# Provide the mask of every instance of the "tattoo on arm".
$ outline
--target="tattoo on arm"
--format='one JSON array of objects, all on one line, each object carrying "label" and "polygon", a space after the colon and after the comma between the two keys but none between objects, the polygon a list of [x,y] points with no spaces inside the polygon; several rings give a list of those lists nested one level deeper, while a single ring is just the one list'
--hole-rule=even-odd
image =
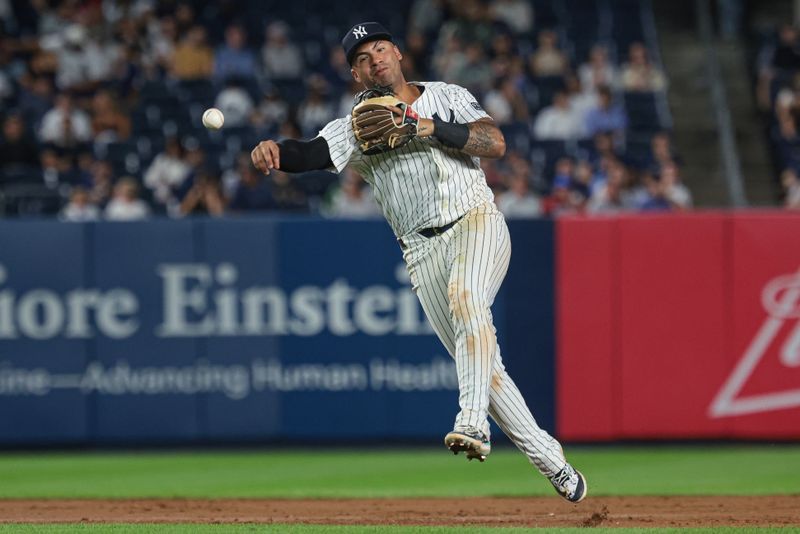
[{"label": "tattoo on arm", "polygon": [[469,136],[466,144],[462,150],[468,154],[473,156],[495,158],[502,157],[505,151],[505,143],[503,135],[500,131],[493,123],[486,121],[479,121],[468,124],[469,132]]}]

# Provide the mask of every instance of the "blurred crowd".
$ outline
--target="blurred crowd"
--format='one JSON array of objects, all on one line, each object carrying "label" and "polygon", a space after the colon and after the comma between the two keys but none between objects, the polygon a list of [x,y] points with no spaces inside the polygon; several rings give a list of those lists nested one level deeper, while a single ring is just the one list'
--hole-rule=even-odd
[{"label": "blurred crowd", "polygon": [[[320,214],[332,217],[376,217],[380,212],[362,178],[349,170],[338,176],[324,171],[293,176],[277,171],[262,176],[250,164],[249,151],[261,138],[312,138],[326,122],[349,113],[357,87],[338,41],[349,24],[325,19],[324,1],[316,18],[307,16],[304,23],[254,0],[207,2],[134,0],[33,0],[29,3],[0,0],[0,216],[57,215],[66,220],[136,220],[159,214],[174,217],[271,211]],[[655,36],[646,34],[641,17],[630,17],[631,2],[617,9],[614,3],[507,0],[414,0],[406,13],[382,12],[404,55],[403,67],[408,80],[441,80],[465,86],[475,94],[506,135],[508,150],[504,159],[481,161],[500,209],[510,217],[532,217],[569,213],[688,209],[692,204],[691,194],[681,181],[681,159],[673,150],[666,99],[667,79],[656,58]],[[201,111],[213,105],[225,113],[225,127],[216,133],[200,127]],[[570,12],[571,3],[596,10],[595,14]]]},{"label": "blurred crowd", "polygon": [[756,60],[757,80],[757,99],[760,109],[766,116],[772,150],[773,160],[779,171],[779,177],[784,195],[784,206],[791,209],[800,209],[800,30],[788,23],[774,32],[764,36]]}]

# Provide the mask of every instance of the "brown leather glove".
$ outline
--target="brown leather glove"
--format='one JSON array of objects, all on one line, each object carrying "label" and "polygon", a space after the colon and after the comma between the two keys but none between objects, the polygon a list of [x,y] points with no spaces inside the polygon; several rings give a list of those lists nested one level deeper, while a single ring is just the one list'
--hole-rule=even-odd
[{"label": "brown leather glove", "polygon": [[367,155],[372,155],[395,149],[406,144],[417,135],[419,116],[409,105],[396,98],[392,93],[377,89],[370,89],[356,95],[356,103],[351,113],[352,127],[362,152]]}]

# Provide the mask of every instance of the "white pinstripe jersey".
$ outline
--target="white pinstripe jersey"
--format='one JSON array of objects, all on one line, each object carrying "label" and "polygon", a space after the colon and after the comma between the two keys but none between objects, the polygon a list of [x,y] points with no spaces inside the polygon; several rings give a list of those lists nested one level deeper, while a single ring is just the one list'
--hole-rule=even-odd
[{"label": "white pinstripe jersey", "polygon": [[[373,186],[374,194],[396,236],[400,237],[425,228],[443,226],[457,219],[473,208],[493,200],[493,194],[488,186],[478,158],[470,156],[459,150],[443,146],[435,137],[415,138],[403,147],[381,154],[366,156],[361,153],[352,129],[350,115],[328,123],[318,134],[327,141],[331,159],[337,172],[341,172],[349,163]],[[456,123],[470,123],[488,116],[468,90],[460,86],[438,82],[411,82],[425,89],[412,106],[421,118],[433,118]]]}]

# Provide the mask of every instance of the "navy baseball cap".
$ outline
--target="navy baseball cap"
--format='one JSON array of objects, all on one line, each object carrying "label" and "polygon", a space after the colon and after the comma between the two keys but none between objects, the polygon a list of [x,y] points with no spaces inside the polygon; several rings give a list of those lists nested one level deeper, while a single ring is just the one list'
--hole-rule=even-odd
[{"label": "navy baseball cap", "polygon": [[363,43],[376,40],[383,39],[392,42],[392,35],[380,24],[376,22],[364,22],[355,25],[346,33],[342,40],[342,44],[349,64],[353,64],[352,63],[357,47]]}]

